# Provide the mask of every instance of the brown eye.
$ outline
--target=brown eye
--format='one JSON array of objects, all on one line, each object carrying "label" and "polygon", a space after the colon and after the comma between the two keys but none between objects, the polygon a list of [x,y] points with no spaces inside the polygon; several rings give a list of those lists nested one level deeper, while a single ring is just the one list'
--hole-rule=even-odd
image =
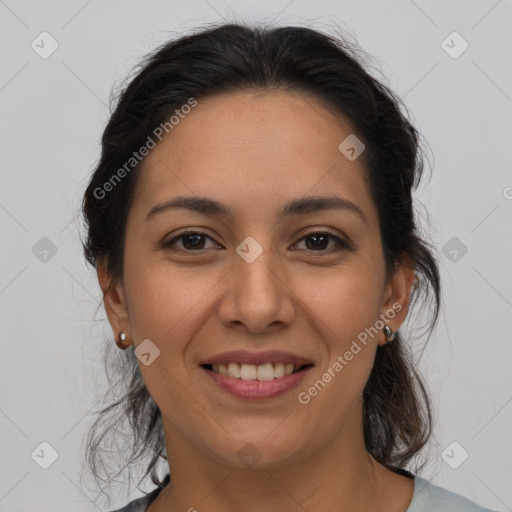
[{"label": "brown eye", "polygon": [[[329,252],[343,250],[351,250],[352,248],[350,244],[334,234],[327,232],[313,232],[303,237],[299,242],[306,241],[306,250],[309,252]],[[188,231],[181,234],[162,244],[163,248],[176,251],[187,252],[201,251],[206,249],[205,244],[207,240],[213,241],[215,247],[220,248],[220,246],[209,236],[204,233],[195,231]],[[334,247],[329,248],[330,242],[334,242]]]},{"label": "brown eye", "polygon": [[350,249],[351,247],[349,244],[337,236],[331,233],[327,232],[315,232],[307,235],[302,238],[299,242],[306,240],[306,248],[308,251],[321,252],[331,252],[324,250],[328,248],[329,243],[331,240],[335,242],[335,246],[333,250]]},{"label": "brown eye", "polygon": [[[206,239],[213,241],[209,236],[203,233],[194,231],[190,231],[188,232],[182,233],[168,241],[163,243],[163,247],[167,249],[182,251],[187,252],[195,251],[204,249]],[[181,247],[177,246],[177,242],[181,242]],[[215,245],[218,247],[218,244]]]}]

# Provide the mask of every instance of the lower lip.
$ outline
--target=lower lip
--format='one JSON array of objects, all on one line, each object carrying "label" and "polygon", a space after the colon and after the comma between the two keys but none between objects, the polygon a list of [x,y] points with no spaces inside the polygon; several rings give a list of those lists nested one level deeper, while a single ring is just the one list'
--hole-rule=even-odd
[{"label": "lower lip", "polygon": [[248,381],[225,376],[202,367],[200,367],[218,387],[236,397],[248,400],[260,400],[273,398],[281,395],[289,391],[298,385],[312,367],[308,367],[305,369],[295,373],[268,381],[248,380]]}]

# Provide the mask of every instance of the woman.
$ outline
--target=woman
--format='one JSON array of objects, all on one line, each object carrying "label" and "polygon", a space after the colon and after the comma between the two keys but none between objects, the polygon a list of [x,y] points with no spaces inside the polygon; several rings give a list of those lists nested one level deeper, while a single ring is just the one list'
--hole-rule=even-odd
[{"label": "woman", "polygon": [[[416,232],[411,192],[418,184],[424,167],[418,132],[407,120],[395,95],[364,70],[354,49],[345,42],[303,27],[259,28],[231,24],[210,28],[168,43],[151,55],[120,97],[102,139],[102,156],[85,194],[83,207],[88,229],[84,250],[88,261],[96,267],[107,315],[119,348],[126,350],[126,395],[101,413],[120,410],[118,420],[128,419],[134,433],[132,460],[148,453],[152,458],[146,470],[158,488],[123,508],[120,512],[209,511],[398,511],[485,510],[469,500],[438,487],[404,468],[428,444],[433,420],[427,393],[408,356],[407,341],[399,330],[415,302],[425,309],[432,303],[430,330],[437,320],[440,296],[439,270],[428,244]],[[95,423],[88,439],[88,457],[95,476],[101,459],[98,451],[106,433],[117,434],[111,424],[100,434]],[[167,460],[169,473],[162,481],[157,477],[156,464]]]}]

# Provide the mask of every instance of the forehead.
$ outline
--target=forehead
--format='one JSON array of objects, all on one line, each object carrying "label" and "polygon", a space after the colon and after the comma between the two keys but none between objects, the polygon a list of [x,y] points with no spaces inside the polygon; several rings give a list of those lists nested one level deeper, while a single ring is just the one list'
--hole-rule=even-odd
[{"label": "forehead", "polygon": [[361,159],[350,161],[337,149],[341,142],[353,132],[348,122],[321,101],[308,95],[278,91],[225,94],[198,100],[198,104],[174,126],[170,132],[145,158],[137,185],[133,207],[144,217],[154,204],[179,195],[196,195],[213,197],[229,205],[241,215],[250,209],[250,214],[270,213],[273,204],[280,205],[288,200],[307,195],[336,194],[356,203],[370,219],[375,214],[365,179],[366,172]]}]

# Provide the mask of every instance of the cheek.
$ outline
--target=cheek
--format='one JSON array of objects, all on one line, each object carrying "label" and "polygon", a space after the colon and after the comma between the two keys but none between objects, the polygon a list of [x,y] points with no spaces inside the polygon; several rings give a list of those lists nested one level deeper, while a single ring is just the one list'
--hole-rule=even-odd
[{"label": "cheek", "polygon": [[133,260],[133,264],[127,268],[127,278],[125,286],[130,312],[130,318],[136,338],[139,342],[146,338],[152,339],[160,347],[170,351],[177,351],[190,335],[191,326],[197,323],[202,310],[201,304],[207,300],[208,294],[212,292],[219,280],[219,276],[190,267],[178,270],[167,263],[153,262],[149,264]]},{"label": "cheek", "polygon": [[[305,310],[309,316],[309,321],[317,334],[319,346],[318,353],[321,358],[319,372],[319,378],[325,385],[320,382],[316,387],[322,398],[317,402],[318,407],[325,400],[330,402],[329,410],[344,414],[362,392],[372,368],[378,339],[376,331],[370,329],[379,318],[382,283],[382,275],[378,266],[372,267],[359,261],[318,278],[302,278],[300,295],[304,298]],[[315,389],[311,389],[311,394],[315,394]]]},{"label": "cheek", "polygon": [[306,306],[311,315],[311,321],[315,323],[331,346],[335,345],[341,350],[363,331],[375,323],[379,316],[382,285],[381,274],[378,268],[372,268],[359,263],[342,267],[335,271],[321,276],[301,276],[296,283]]},{"label": "cheek", "polygon": [[148,338],[159,350],[158,356],[148,365],[139,362],[140,371],[149,392],[159,407],[161,411],[173,418],[173,423],[183,423],[183,429],[187,426],[183,411],[189,411],[190,417],[201,412],[194,409],[194,401],[189,394],[187,382],[189,371],[185,364],[185,353],[189,342],[194,336],[199,326],[203,325],[203,304],[219,279],[203,278],[191,269],[179,271],[167,263],[155,262],[145,263],[132,257],[127,266],[125,288],[130,314],[131,327],[136,346]]},{"label": "cheek", "polygon": [[329,280],[322,293],[308,293],[308,303],[313,313],[311,318],[319,344],[317,352],[321,360],[314,379],[299,390],[298,400],[305,410],[305,422],[312,422],[317,433],[322,432],[323,438],[335,437],[339,431],[339,426],[347,421],[354,409],[359,403],[373,366],[376,349],[377,337],[367,337],[365,342],[361,342],[366,329],[375,323],[378,306],[378,296],[372,283],[342,278]]},{"label": "cheek", "polygon": [[130,261],[127,257],[125,288],[130,312],[131,326],[136,346],[146,339],[150,340],[158,347],[159,355],[150,365],[139,364],[140,371],[149,391],[161,409],[179,416],[179,411],[190,407],[191,400],[186,388],[180,385],[190,378],[190,357],[187,358],[190,342],[207,322],[212,313],[211,298],[216,295],[216,290],[222,282],[222,274],[193,267],[177,269],[168,262],[144,262],[132,256]]}]

